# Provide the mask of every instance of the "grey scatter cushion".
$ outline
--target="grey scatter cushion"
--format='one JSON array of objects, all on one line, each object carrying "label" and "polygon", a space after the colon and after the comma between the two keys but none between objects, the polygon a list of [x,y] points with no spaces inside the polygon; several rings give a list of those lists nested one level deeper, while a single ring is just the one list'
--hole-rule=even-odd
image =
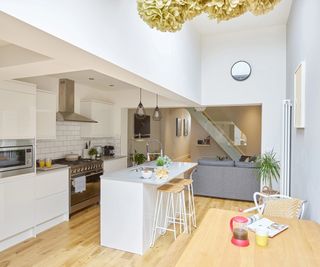
[{"label": "grey scatter cushion", "polygon": [[234,161],[230,160],[219,160],[211,158],[201,158],[203,159],[199,159],[198,162],[199,165],[214,166],[229,166],[233,167],[234,165]]}]

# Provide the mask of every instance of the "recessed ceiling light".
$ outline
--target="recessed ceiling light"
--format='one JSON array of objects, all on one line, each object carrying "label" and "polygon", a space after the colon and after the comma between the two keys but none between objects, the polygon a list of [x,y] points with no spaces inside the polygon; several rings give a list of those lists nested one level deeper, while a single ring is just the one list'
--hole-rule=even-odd
[{"label": "recessed ceiling light", "polygon": [[87,78],[92,81],[95,79],[92,77]]},{"label": "recessed ceiling light", "polygon": [[110,87],[114,87],[116,85],[112,84],[107,85]]}]

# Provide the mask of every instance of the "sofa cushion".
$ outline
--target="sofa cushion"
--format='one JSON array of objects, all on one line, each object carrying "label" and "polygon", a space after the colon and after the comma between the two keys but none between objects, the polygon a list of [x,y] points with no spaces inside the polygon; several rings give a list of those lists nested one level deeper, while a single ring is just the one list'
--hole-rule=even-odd
[{"label": "sofa cushion", "polygon": [[235,167],[244,168],[257,168],[256,163],[254,162],[246,162],[236,161],[235,163]]},{"label": "sofa cushion", "polygon": [[234,167],[234,161],[230,160],[221,160],[221,161],[214,158],[201,158],[203,159],[199,159],[198,162],[199,165],[214,166],[222,166],[227,167],[225,166]]}]

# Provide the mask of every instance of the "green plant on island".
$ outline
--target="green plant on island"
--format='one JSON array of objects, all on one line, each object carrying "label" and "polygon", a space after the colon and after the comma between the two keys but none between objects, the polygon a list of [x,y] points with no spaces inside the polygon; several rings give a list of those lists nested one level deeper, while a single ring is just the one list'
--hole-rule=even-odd
[{"label": "green plant on island", "polygon": [[159,157],[158,157],[156,161],[156,165],[160,167],[163,166],[167,166],[171,164],[172,162],[172,160],[167,156],[161,156]]},{"label": "green plant on island", "polygon": [[137,151],[135,151],[133,158],[134,163],[137,163],[135,164],[140,165],[144,163],[147,159],[145,155],[141,153],[137,153]]},{"label": "green plant on island", "polygon": [[272,150],[273,151],[266,152],[258,158],[257,163],[259,178],[263,184],[267,185],[271,190],[272,188],[272,182],[274,179],[277,183],[278,182],[280,178],[280,163],[276,158],[276,153]]}]

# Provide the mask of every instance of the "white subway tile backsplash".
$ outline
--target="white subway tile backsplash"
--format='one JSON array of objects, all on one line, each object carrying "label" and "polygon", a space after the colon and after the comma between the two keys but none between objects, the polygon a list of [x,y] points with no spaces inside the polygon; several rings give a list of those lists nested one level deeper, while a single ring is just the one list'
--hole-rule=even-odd
[{"label": "white subway tile backsplash", "polygon": [[57,122],[56,140],[37,140],[37,159],[44,158],[50,158],[54,159],[59,158],[63,158],[67,154],[72,152],[73,153],[81,154],[86,142],[91,141],[91,146],[102,145],[111,145],[115,146],[115,154],[120,155],[120,138],[105,138],[87,139],[89,138],[82,139],[80,135],[81,128],[80,123],[74,122]]}]

